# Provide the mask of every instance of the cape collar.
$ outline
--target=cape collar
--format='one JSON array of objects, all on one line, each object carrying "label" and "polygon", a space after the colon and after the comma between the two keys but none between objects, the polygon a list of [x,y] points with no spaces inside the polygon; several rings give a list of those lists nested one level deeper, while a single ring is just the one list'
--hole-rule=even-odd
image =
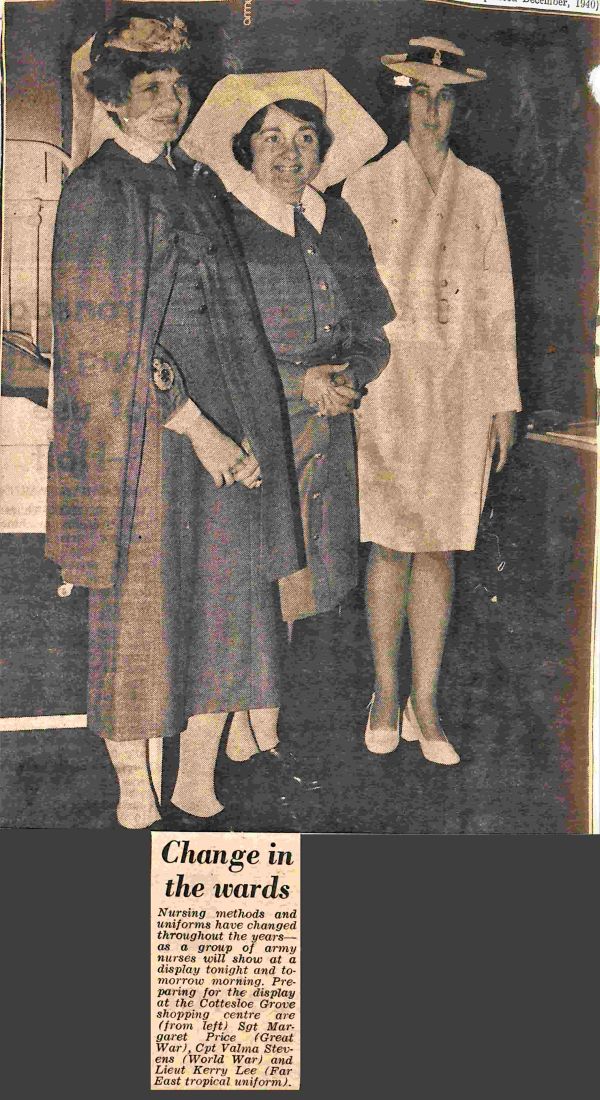
[{"label": "cape collar", "polygon": [[[238,200],[259,218],[286,235],[295,236],[294,213],[294,206],[283,201],[258,185],[251,173],[248,173],[248,178],[238,184],[231,192]],[[301,199],[302,214],[320,235],[326,215],[326,205],[324,199],[314,188],[308,186],[304,189]]]}]

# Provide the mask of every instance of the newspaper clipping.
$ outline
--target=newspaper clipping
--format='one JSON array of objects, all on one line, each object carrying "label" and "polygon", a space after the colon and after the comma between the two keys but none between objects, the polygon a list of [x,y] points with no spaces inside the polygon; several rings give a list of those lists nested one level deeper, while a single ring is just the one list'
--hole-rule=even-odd
[{"label": "newspaper clipping", "polygon": [[[54,830],[57,859],[63,830],[107,830],[145,859],[151,846],[150,1090],[296,1090],[300,1088],[300,835],[371,834],[380,858],[392,833],[395,859],[406,836],[587,835],[600,829],[597,663],[598,151],[600,108],[599,0],[8,0],[3,5],[3,158],[0,569],[8,640],[0,664],[1,823],[7,846],[17,831]],[[380,927],[374,906],[361,943]]]},{"label": "newspaper clipping", "polygon": [[211,1090],[226,1089],[285,1090],[300,1088],[300,836],[288,834],[153,833],[152,840],[151,976],[152,996],[151,1089]]},{"label": "newspaper clipping", "polygon": [[588,833],[594,829],[591,722],[596,464],[595,332],[598,309],[598,18],[590,5],[514,7],[406,0],[239,0],[130,5],[123,0],[5,3],[6,124],[3,297],[1,549],[9,640],[2,666],[3,824],[9,828],[203,828],[231,831],[469,834]]}]

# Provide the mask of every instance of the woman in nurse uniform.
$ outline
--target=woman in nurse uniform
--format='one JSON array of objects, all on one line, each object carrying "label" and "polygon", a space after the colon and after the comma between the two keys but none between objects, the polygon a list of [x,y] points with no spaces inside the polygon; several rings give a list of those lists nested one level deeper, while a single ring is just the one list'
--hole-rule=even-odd
[{"label": "woman in nurse uniform", "polygon": [[513,441],[515,414],[520,408],[517,376],[513,290],[509,250],[499,189],[493,178],[459,160],[447,146],[459,87],[485,79],[485,72],[468,67],[462,50],[451,42],[435,38],[411,39],[407,53],[382,57],[383,63],[395,73],[396,94],[407,98],[409,137],[376,162],[363,167],[346,184],[343,195],[364,225],[380,274],[392,298],[397,317],[385,328],[392,348],[389,365],[371,385],[360,409],[358,455],[361,539],[372,543],[366,581],[367,612],[375,667],[375,683],[365,738],[368,749],[379,754],[393,751],[399,742],[398,654],[406,615],[411,638],[412,686],[402,722],[402,738],[419,742],[424,756],[436,764],[457,764],[460,758],[441,728],[435,698],[453,594],[454,550],[473,550],[494,451],[498,454],[496,470],[503,468]]}]

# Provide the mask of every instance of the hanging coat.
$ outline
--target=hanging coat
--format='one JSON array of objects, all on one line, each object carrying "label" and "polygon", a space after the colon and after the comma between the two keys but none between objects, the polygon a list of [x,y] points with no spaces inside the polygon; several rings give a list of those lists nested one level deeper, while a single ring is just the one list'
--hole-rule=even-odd
[{"label": "hanging coat", "polygon": [[397,316],[386,328],[391,347],[390,364],[370,386],[359,413],[358,456],[361,539],[402,551],[445,551],[473,549],[489,476],[492,415],[497,412],[521,409],[517,378],[513,287],[509,252],[499,188],[489,176],[459,160],[449,150],[436,194],[406,142],[402,143],[378,161],[363,168],[346,183],[343,194],[364,225],[382,279],[390,294]]},{"label": "hanging coat", "polygon": [[[220,182],[212,172],[182,156],[176,173],[163,157],[147,165],[109,141],[68,179],[59,205],[53,258],[55,341],[55,428],[50,460],[47,553],[62,567],[66,580],[90,587],[90,669],[88,711],[91,727],[109,738],[128,740],[180,732],[190,714],[278,705],[275,581],[298,567],[299,560],[285,437],[283,395],[273,358],[263,332]],[[247,436],[262,467],[263,487],[254,493],[239,485],[217,490],[186,439],[162,427],[188,398],[238,443]]]}]

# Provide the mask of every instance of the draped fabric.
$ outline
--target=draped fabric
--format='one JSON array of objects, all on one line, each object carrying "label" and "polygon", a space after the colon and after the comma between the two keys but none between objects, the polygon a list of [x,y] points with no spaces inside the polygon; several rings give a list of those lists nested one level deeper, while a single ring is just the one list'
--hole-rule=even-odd
[{"label": "draped fabric", "polygon": [[[177,397],[181,404],[187,398],[186,382],[207,349],[205,362],[218,372],[238,426],[238,436],[250,438],[263,470],[261,570],[271,579],[289,572],[297,559],[282,423],[282,395],[272,357],[262,329],[238,243],[224,207],[222,186],[211,170],[186,175],[184,166],[176,185],[165,165],[144,165],[109,141],[100,150],[66,180],[58,210],[53,259],[55,355],[55,424],[51,466],[47,552],[80,583],[99,588],[113,583],[117,564],[129,546],[153,357],[180,260],[189,251],[207,308],[187,346],[194,345],[194,355],[181,371]],[[165,421],[175,406],[171,394],[164,398]]]},{"label": "draped fabric", "polygon": [[[266,341],[221,184],[211,171],[182,157],[175,172],[164,157],[145,165],[109,141],[68,180],[61,198],[54,249],[54,289],[56,369],[55,428],[50,474],[47,553],[62,567],[65,579],[90,587],[89,725],[102,735],[119,741],[178,733],[192,714],[278,705],[280,624],[276,580],[297,568],[299,552],[289,475],[284,400],[275,362]],[[262,465],[263,488],[254,493],[239,485],[217,490],[185,438],[163,428],[175,409],[191,398],[225,432],[239,442],[248,436]],[[153,358],[169,363],[175,384],[163,390],[154,381]]]}]

